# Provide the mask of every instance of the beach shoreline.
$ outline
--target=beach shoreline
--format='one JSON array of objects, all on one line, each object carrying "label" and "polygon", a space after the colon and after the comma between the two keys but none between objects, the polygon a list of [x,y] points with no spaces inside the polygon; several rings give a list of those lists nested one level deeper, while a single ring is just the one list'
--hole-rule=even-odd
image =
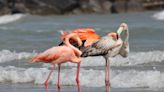
[{"label": "beach shoreline", "polygon": [[[0,90],[1,90],[0,92],[41,92],[45,92],[44,85],[24,84],[2,84],[1,82],[0,86]],[[111,88],[111,92],[164,92],[164,88]],[[105,92],[105,87],[83,87],[82,85],[81,90],[81,92]],[[77,90],[76,86],[61,86],[61,92],[77,92]],[[49,92],[58,92],[56,85],[49,85]]]}]

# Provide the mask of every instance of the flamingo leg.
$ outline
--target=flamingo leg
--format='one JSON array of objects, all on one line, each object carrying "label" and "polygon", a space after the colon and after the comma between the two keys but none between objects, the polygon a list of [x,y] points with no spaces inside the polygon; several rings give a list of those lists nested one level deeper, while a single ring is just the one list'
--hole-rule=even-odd
[{"label": "flamingo leg", "polygon": [[45,86],[46,92],[48,92],[48,82],[52,73],[53,73],[54,69],[55,69],[55,65],[54,65],[51,70],[44,84],[45,84]]},{"label": "flamingo leg", "polygon": [[105,80],[106,92],[110,92],[110,80],[109,82],[110,79],[109,74],[110,74],[109,70],[110,72],[110,65],[109,67],[110,62],[107,58],[105,68],[106,68],[105,71]]},{"label": "flamingo leg", "polygon": [[58,64],[58,92],[60,92],[60,64]]},{"label": "flamingo leg", "polygon": [[79,62],[77,66],[77,68],[76,79],[78,90],[78,92],[81,92],[80,85],[79,74],[80,70],[80,66],[81,62]]}]

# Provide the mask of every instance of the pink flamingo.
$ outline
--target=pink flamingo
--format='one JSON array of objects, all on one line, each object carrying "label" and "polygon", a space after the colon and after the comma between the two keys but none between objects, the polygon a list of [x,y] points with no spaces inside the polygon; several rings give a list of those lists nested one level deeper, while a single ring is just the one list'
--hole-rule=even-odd
[{"label": "pink flamingo", "polygon": [[77,63],[78,65],[77,69],[76,80],[78,87],[78,92],[80,91],[79,84],[80,86],[79,81],[80,83],[79,78],[80,64],[81,60],[80,55],[81,57],[82,52],[78,49],[70,44],[69,39],[73,39],[73,40],[77,41],[78,45],[81,46],[82,44],[82,42],[79,37],[75,34],[70,34],[66,36],[64,40],[64,44],[63,46],[59,46],[53,47],[45,51],[44,52],[37,55],[32,58],[32,61],[30,61],[31,63],[34,62],[40,62],[49,63],[53,64],[52,70],[50,72],[48,76],[48,77],[45,82],[46,92],[48,92],[48,80],[49,80],[52,73],[55,67],[55,64],[58,64],[58,92],[60,92],[60,65],[63,63],[65,63],[69,61],[73,63]]}]

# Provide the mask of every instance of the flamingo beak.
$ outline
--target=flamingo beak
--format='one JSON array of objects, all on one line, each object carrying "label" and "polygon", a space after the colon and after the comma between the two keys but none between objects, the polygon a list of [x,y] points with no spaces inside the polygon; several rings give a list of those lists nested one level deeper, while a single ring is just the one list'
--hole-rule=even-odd
[{"label": "flamingo beak", "polygon": [[117,29],[117,33],[119,36],[122,32],[124,28],[122,26],[120,27],[119,27],[118,31]]},{"label": "flamingo beak", "polygon": [[118,41],[119,37],[119,36],[117,32],[116,37]]},{"label": "flamingo beak", "polygon": [[61,35],[60,39],[63,41],[63,39],[64,41],[67,34],[68,36],[68,33],[63,31],[60,31]]}]

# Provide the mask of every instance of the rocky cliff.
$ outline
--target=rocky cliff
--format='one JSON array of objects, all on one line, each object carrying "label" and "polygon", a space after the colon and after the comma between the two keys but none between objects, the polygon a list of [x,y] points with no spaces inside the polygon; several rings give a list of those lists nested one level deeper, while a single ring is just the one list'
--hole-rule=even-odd
[{"label": "rocky cliff", "polygon": [[90,13],[114,13],[132,11],[138,11],[143,10],[142,3],[144,2],[141,0],[0,0],[0,15],[5,14],[23,13],[35,14],[39,15],[43,15],[60,14],[73,14]]},{"label": "rocky cliff", "polygon": [[35,14],[44,15],[57,14],[61,14],[78,13],[85,13],[100,12],[105,12],[110,11],[111,4],[110,1],[106,0],[0,0],[0,14],[3,15],[1,14],[18,13],[26,13]]}]

